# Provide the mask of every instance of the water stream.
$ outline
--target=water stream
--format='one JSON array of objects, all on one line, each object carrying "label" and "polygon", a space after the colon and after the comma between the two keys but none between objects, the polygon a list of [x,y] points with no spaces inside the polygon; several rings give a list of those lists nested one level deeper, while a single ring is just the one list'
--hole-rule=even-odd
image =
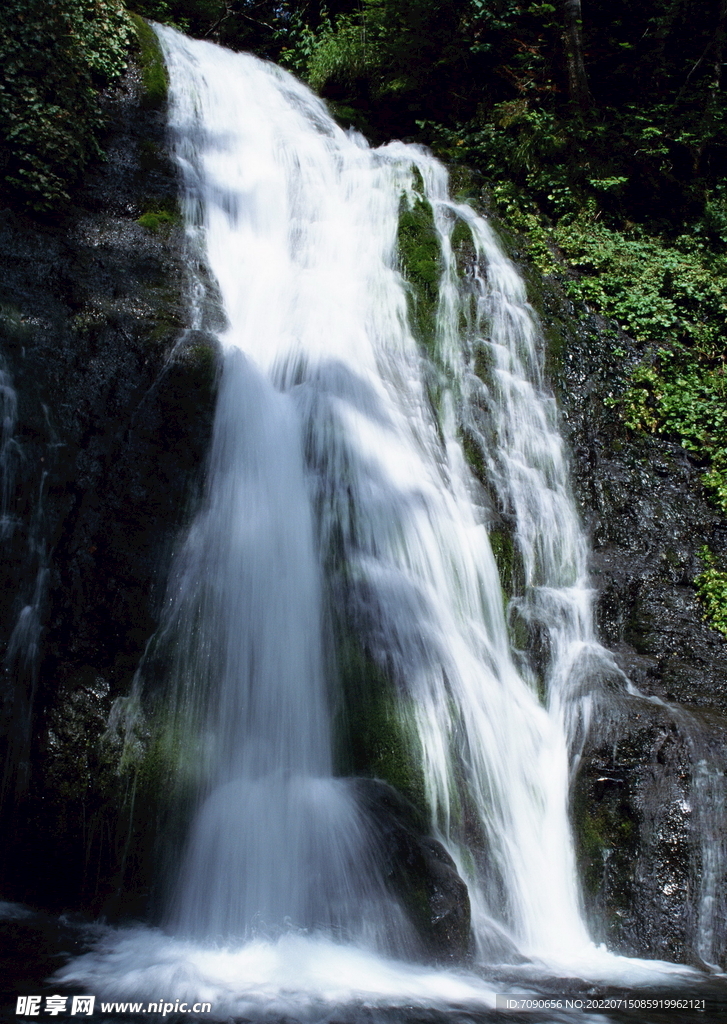
[{"label": "water stream", "polygon": [[[336,742],[352,696],[342,682],[351,663],[364,664],[389,696],[390,710],[433,831],[449,850],[471,894],[475,964],[527,959],[565,974],[646,982],[687,970],[615,957],[593,946],[584,923],[568,815],[569,765],[587,727],[593,689],[616,667],[594,638],[584,539],[574,507],[554,400],[544,383],[542,341],[521,280],[487,223],[469,207],[449,199],[446,170],[421,148],[395,143],[376,149],[334,124],[321,101],[288,74],[272,65],[157,27],[170,73],[170,132],[181,179],[191,258],[205,257],[225,308],[224,359],[205,500],[176,559],[159,638],[173,652],[166,693],[166,727],[181,753],[179,774],[196,807],[161,932],[121,932],[61,974],[66,984],[90,979],[101,992],[148,993],[167,983],[226,992],[239,1013],[351,1001],[492,1005],[492,988],[475,976],[437,972],[403,962],[416,946],[403,911],[378,870],[375,835],[343,774]],[[397,240],[400,213],[425,204],[438,242],[440,280],[429,346],[411,330],[418,296],[404,278]],[[511,525],[520,586],[505,602],[488,532],[502,515]],[[485,361],[486,383],[474,371]]]},{"label": "water stream", "polygon": [[[269,926],[287,919],[310,928],[331,904],[330,894],[307,912],[298,904],[314,898],[304,880],[324,876],[335,890],[359,890],[363,858],[348,845],[354,830],[346,820],[345,789],[334,783],[323,655],[323,588],[342,588],[349,619],[362,631],[369,654],[386,670],[410,721],[411,756],[420,758],[433,821],[467,875],[476,906],[476,935],[486,945],[489,919],[506,928],[523,950],[542,954],[581,948],[588,940],[579,916],[577,885],[567,818],[567,752],[561,694],[567,687],[572,648],[584,643],[584,548],[566,489],[562,445],[554,424],[551,398],[538,389],[536,345],[521,283],[486,226],[467,209],[448,203],[445,170],[421,150],[397,144],[374,151],[333,124],[318,99],[285,74],[251,59],[163,34],[172,79],[174,150],[185,177],[187,219],[201,228],[229,322],[206,508],[194,524],[174,580],[172,615],[189,639],[178,645],[177,696],[186,715],[190,703],[210,740],[210,796],[200,812],[178,895],[180,919],[205,935],[241,901],[237,929],[249,929],[256,917]],[[438,344],[454,373],[435,410],[422,378],[422,356],[408,324],[406,291],[397,267],[397,226],[401,202],[416,202],[415,170],[433,207],[445,253],[454,222],[461,215],[477,244],[476,267],[487,267],[491,281],[476,280],[476,339],[500,354],[496,375],[503,392],[492,400],[498,411],[496,459],[502,488],[514,503],[529,595],[548,588],[540,602],[557,638],[549,675],[560,677],[550,713],[515,667],[483,514],[471,503],[472,480],[459,442],[453,388],[462,388],[452,337],[463,300],[445,290],[439,313]],[[474,809],[466,834],[462,810],[465,801]],[[493,335],[487,341],[478,338],[486,323]]]}]

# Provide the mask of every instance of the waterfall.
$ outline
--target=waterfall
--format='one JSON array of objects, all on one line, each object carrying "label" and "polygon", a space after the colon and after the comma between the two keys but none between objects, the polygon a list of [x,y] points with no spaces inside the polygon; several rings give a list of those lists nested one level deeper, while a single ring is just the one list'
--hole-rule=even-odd
[{"label": "waterfall", "polygon": [[[323,635],[354,632],[394,693],[412,759],[420,764],[433,827],[449,847],[471,889],[477,942],[486,952],[503,932],[530,955],[583,948],[589,940],[579,915],[576,873],[567,815],[568,769],[565,717],[560,710],[573,659],[589,644],[584,545],[566,486],[566,468],[550,395],[543,390],[533,322],[520,281],[483,220],[447,199],[446,171],[422,149],[397,143],[374,151],[336,126],[317,97],[276,67],[159,29],[170,73],[170,122],[190,232],[203,246],[229,322],[221,338],[226,351],[205,508],[193,525],[173,579],[166,630],[176,629],[175,721],[200,738],[207,794],[192,831],[175,903],[178,923],[201,933],[292,921],[310,926],[359,891],[363,849],[342,848],[363,830],[346,823],[355,809],[333,776],[329,689],[336,687],[336,665],[324,666]],[[550,710],[513,661],[485,511],[472,501],[473,479],[463,453],[454,403],[475,403],[456,333],[462,309],[474,300],[470,346],[486,345],[494,355],[496,390],[488,399],[495,441],[482,447],[503,500],[512,505],[527,578],[521,614],[545,619],[554,639],[548,679]],[[451,377],[433,410],[421,351],[411,331],[396,245],[400,208],[424,199],[431,207],[443,257],[435,358]],[[475,250],[473,278],[464,289],[456,278],[449,236],[458,220],[470,230]],[[327,879],[317,900],[306,879]]]},{"label": "waterfall", "polygon": [[[493,1007],[494,993],[481,979],[490,964],[551,964],[560,975],[646,984],[684,977],[685,968],[614,957],[592,944],[583,920],[568,809],[570,764],[579,751],[599,681],[618,672],[594,637],[584,538],[573,503],[554,399],[544,383],[543,340],[520,278],[484,218],[449,197],[447,172],[424,148],[396,142],[377,149],[337,126],[318,97],[280,68],[156,26],[170,75],[169,137],[180,172],[190,260],[192,327],[204,328],[199,265],[206,262],[227,322],[219,337],[224,354],[204,500],[175,558],[160,628],[138,679],[128,720],[137,728],[145,701],[154,707],[150,727],[175,765],[176,797],[189,822],[166,904],[163,928],[114,933],[57,976],[63,983],[85,982],[104,994],[152,997],[171,979],[180,998],[212,990],[227,1014],[288,1016],[306,1008],[326,1020],[330,1005]],[[381,868],[381,838],[350,777],[358,771],[383,777],[426,811],[430,834],[447,848],[470,892],[476,974],[438,971],[412,963],[420,954],[406,907]],[[514,593],[504,595],[490,536],[508,529]],[[406,257],[403,225],[418,219],[428,256]],[[429,295],[410,267],[426,258]]]},{"label": "waterfall", "polygon": [[205,798],[195,821],[175,900],[173,928],[195,935],[244,935],[256,928],[277,928],[288,922],[300,927],[351,927],[375,882],[365,883],[370,856],[354,804],[331,770],[331,736],[322,645],[322,607],[320,569],[315,551],[310,488],[305,476],[301,430],[294,402],[233,345],[226,360],[216,420],[206,506],[194,524],[177,562],[167,629],[177,633],[174,675],[176,722],[194,736],[202,756]]}]

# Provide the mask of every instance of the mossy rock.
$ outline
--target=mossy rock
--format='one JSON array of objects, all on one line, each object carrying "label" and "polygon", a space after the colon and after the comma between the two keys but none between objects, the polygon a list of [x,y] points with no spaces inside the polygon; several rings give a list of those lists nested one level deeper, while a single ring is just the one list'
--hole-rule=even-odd
[{"label": "mossy rock", "polygon": [[368,654],[357,638],[351,638],[340,644],[338,661],[344,702],[341,710],[338,733],[339,747],[338,759],[343,773],[382,779],[394,787],[423,812],[426,807],[422,766],[416,755],[416,741],[412,727],[408,725],[402,704],[394,684]]},{"label": "mossy rock", "polygon": [[149,109],[157,109],[163,107],[167,99],[169,80],[161,48],[153,30],[145,19],[134,13],[129,14],[136,33],[141,63],[143,90],[141,101],[142,107]]},{"label": "mossy rock", "polygon": [[475,245],[470,228],[463,219],[457,218],[450,237],[450,243],[455,259],[458,274],[461,279],[475,266],[477,258]]},{"label": "mossy rock", "polygon": [[477,480],[486,487],[488,486],[488,476],[487,469],[479,442],[472,432],[466,429],[462,433],[462,448],[466,459],[469,466]]},{"label": "mossy rock", "polygon": [[507,597],[511,597],[522,592],[524,585],[524,575],[521,556],[515,543],[511,532],[502,527],[498,527],[490,530],[489,537],[491,548],[497,565],[503,592]]},{"label": "mossy rock", "polygon": [[137,219],[138,224],[155,234],[161,231],[170,229],[174,226],[182,224],[182,218],[176,198],[171,196],[166,196],[151,200],[146,200],[141,204],[143,212]]},{"label": "mossy rock", "polygon": [[466,961],[471,953],[470,904],[467,886],[459,875],[455,864],[441,843],[430,835],[426,817],[393,787],[378,779],[358,779],[353,782],[353,790],[371,828],[381,871],[394,897],[398,899],[415,931],[424,957],[441,963]]},{"label": "mossy rock", "polygon": [[148,212],[143,214],[137,219],[137,223],[148,230],[158,234],[162,229],[170,227],[174,223],[176,219],[173,214],[171,214],[166,211],[160,211],[158,212]]},{"label": "mossy rock", "polygon": [[434,223],[431,207],[428,202],[418,198],[412,207],[406,206],[400,213],[398,231],[398,248],[402,272],[410,286],[410,308],[411,322],[415,335],[430,356],[434,355],[436,339],[436,318],[442,262],[439,238]]}]

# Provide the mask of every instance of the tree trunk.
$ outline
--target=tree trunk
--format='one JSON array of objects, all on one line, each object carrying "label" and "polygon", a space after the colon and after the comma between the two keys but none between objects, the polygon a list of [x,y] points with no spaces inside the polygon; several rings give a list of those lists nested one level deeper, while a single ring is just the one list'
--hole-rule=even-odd
[{"label": "tree trunk", "polygon": [[564,27],[564,40],[568,78],[569,99],[580,111],[585,112],[592,107],[592,99],[588,85],[583,56],[581,29],[581,0],[562,0],[562,11]]}]

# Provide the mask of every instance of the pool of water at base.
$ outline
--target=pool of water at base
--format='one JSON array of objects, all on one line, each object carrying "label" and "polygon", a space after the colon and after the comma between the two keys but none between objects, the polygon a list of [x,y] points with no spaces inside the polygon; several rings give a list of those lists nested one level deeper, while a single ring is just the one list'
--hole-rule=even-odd
[{"label": "pool of water at base", "polygon": [[[110,1012],[102,1010],[101,1002],[133,1001],[128,984],[133,971],[119,959],[118,968],[126,981],[117,994],[113,992],[113,953],[126,943],[149,943],[150,954],[162,944],[176,941],[142,925],[120,930],[66,915],[57,916],[6,903],[0,921],[0,1020],[3,1024],[25,1020],[91,1020],[97,1024],[137,1024],[163,1021],[167,1024],[190,1024],[197,1021],[232,1024],[496,1024],[714,1024],[727,1021],[727,976],[693,971],[639,987],[548,975],[544,969],[531,964],[461,970],[402,965],[402,993],[386,1003],[386,986],[378,976],[378,995],[373,999],[360,993],[350,998],[332,999],[330,991],[318,999],[307,990],[298,1005],[294,988],[280,992],[280,998],[262,1000],[258,1007],[236,1003],[234,974],[215,990],[211,1013]],[[93,1017],[66,1014],[50,1017],[44,1009],[46,996],[82,994],[97,991]],[[492,1009],[496,994],[546,1002],[553,1008],[527,1011]],[[43,996],[40,1013],[36,1018],[16,1014],[18,996]],[[158,996],[174,1000],[174,978],[180,976],[180,969],[169,961],[160,977],[167,988]],[[630,998],[638,1005],[624,1011],[613,1005]],[[567,1000],[584,1008],[564,1008]],[[608,1004],[608,1008],[593,1008],[598,1000]],[[140,963],[136,970],[140,975],[149,967]],[[78,980],[58,981],[69,973]],[[386,970],[390,962],[379,961],[379,968]],[[220,950],[222,960],[231,953]],[[660,1001],[670,1001],[671,1006],[658,1005]]]}]

